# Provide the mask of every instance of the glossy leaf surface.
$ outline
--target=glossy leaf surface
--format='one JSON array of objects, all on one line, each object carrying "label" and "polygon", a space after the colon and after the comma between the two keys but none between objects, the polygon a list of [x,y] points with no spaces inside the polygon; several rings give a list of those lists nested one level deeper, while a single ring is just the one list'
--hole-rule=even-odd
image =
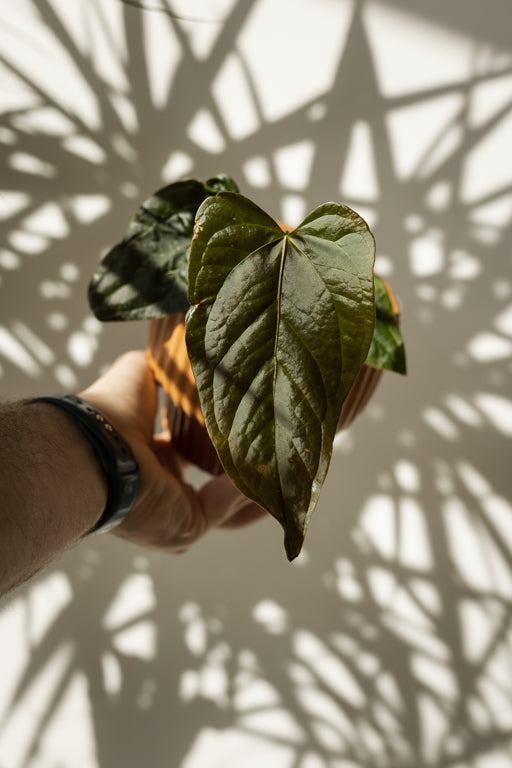
[{"label": "glossy leaf surface", "polygon": [[290,560],[299,553],[330,462],[333,441],[342,403],[368,353],[375,323],[373,269],[375,244],[365,222],[354,211],[333,202],[318,207],[292,233],[284,234],[273,219],[240,194],[223,193],[205,200],[198,211],[189,263],[189,302],[193,305],[187,316],[187,345],[207,426],[224,467],[240,490],[270,512],[284,527],[286,552]]},{"label": "glossy leaf surface", "polygon": [[388,290],[385,280],[374,274],[375,287],[376,321],[374,334],[366,362],[370,366],[403,374],[406,374],[406,358],[404,341]]},{"label": "glossy leaf surface", "polygon": [[131,221],[123,240],[110,250],[95,271],[89,286],[89,303],[96,317],[102,321],[125,320],[137,320],[161,317],[188,309],[187,290],[188,253],[193,231],[195,215],[200,204],[209,196],[224,190],[237,191],[236,184],[228,176],[220,175],[204,183],[196,180],[185,180],[163,187],[142,204]]}]

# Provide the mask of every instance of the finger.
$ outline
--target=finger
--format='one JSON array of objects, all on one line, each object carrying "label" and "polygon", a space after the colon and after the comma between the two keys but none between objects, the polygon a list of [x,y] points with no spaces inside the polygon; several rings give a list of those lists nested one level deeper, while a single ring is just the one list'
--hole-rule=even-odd
[{"label": "finger", "polygon": [[183,474],[186,467],[187,463],[173,446],[171,441],[168,436],[162,435],[155,435],[151,441],[151,448],[158,460],[160,464],[165,470],[179,479],[183,481]]},{"label": "finger", "polygon": [[[168,471],[172,464],[172,453],[166,445],[160,459],[147,447],[139,454],[141,473],[141,486],[137,503],[132,511],[118,528],[113,529],[113,533],[146,547],[174,553],[185,552],[211,529],[227,524],[242,525],[244,518],[248,521],[261,515],[262,511],[238,491],[227,476],[220,476],[205,484],[199,492],[181,480],[175,471]],[[161,443],[157,450],[165,447]]]},{"label": "finger", "polygon": [[251,524],[267,516],[267,512],[254,502],[247,500],[247,504],[243,507],[231,517],[220,524],[219,528],[226,530],[234,530]]},{"label": "finger", "polygon": [[245,517],[249,521],[261,516],[264,512],[260,507],[245,496],[237,489],[227,475],[221,475],[206,483],[201,489],[199,493],[206,521],[209,528],[224,527],[240,527]]}]

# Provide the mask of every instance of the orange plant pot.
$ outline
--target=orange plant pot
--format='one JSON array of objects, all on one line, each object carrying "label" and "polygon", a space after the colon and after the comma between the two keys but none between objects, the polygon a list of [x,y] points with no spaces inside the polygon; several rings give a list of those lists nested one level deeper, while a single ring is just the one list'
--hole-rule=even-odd
[{"label": "orange plant pot", "polygon": [[[156,380],[166,394],[166,401],[163,414],[163,426],[170,434],[173,444],[185,459],[213,475],[220,474],[223,469],[217,453],[209,437],[201,409],[199,397],[185,342],[185,313],[178,313],[164,318],[149,321],[147,353],[149,364]],[[366,407],[376,389],[384,371],[364,365],[359,372],[343,405],[337,431],[348,428],[355,419]],[[390,294],[396,311],[398,310],[396,299],[390,290]]]},{"label": "orange plant pot", "polygon": [[188,356],[185,340],[185,313],[177,313],[166,317],[149,321],[147,352],[148,362],[156,381],[162,388],[166,396],[162,417],[163,428],[170,434],[173,444],[183,457],[197,466],[213,475],[221,474],[223,469],[217,453],[207,432],[193,373]]}]

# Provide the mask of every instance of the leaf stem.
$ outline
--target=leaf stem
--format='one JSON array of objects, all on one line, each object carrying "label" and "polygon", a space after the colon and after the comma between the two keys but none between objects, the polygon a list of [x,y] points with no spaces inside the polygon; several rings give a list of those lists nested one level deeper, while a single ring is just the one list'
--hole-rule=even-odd
[{"label": "leaf stem", "polygon": [[279,277],[278,281],[277,300],[276,327],[274,351],[274,363],[273,386],[273,395],[275,395],[275,391],[277,375],[277,353],[279,337],[279,332],[281,309],[281,302],[282,286],[286,253],[286,248],[288,240],[288,235],[284,235],[282,242]]}]

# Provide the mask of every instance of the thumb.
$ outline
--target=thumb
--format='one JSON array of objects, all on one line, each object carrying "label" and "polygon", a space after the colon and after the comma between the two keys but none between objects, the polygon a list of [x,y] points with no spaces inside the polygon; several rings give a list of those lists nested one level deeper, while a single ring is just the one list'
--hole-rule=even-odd
[{"label": "thumb", "polygon": [[154,421],[157,409],[157,397],[156,388],[151,371],[148,367],[145,353],[141,351],[132,351],[121,355],[112,365],[109,370],[82,393],[83,398],[91,401],[107,414],[122,434],[127,430],[131,433],[135,431],[149,440],[153,432]]}]

